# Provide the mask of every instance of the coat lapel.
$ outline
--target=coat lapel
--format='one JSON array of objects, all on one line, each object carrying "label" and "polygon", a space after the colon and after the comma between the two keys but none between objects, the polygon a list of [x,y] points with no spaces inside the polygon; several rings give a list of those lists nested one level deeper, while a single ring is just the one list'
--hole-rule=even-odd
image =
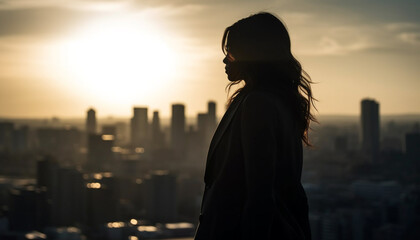
[{"label": "coat lapel", "polygon": [[243,96],[239,96],[234,100],[238,100],[233,102],[232,103],[226,112],[219,124],[217,128],[210,144],[209,151],[207,156],[206,171],[204,179],[206,183],[207,181],[209,176],[208,175],[208,170],[210,165],[213,160],[212,159],[214,152],[222,137],[228,127],[234,116],[243,98]]}]

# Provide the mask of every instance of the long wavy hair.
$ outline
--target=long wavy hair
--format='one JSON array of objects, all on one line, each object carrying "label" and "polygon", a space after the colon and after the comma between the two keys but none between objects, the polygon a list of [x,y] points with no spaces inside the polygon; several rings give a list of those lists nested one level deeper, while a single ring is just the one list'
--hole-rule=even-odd
[{"label": "long wavy hair", "polygon": [[244,86],[236,90],[231,96],[228,101],[228,106],[242,92],[248,92],[254,89],[265,89],[274,93],[283,99],[297,122],[300,133],[301,139],[307,146],[311,146],[308,136],[309,126],[312,121],[317,121],[311,111],[312,107],[316,109],[311,88],[312,81],[309,75],[303,70],[301,65],[297,59],[292,55],[290,38],[286,28],[279,18],[270,13],[262,12],[240,20],[225,29],[222,40],[222,49],[225,55],[229,53],[235,58],[234,64],[239,68],[241,73],[240,80],[232,81],[227,85],[228,92],[234,85],[244,82]]}]

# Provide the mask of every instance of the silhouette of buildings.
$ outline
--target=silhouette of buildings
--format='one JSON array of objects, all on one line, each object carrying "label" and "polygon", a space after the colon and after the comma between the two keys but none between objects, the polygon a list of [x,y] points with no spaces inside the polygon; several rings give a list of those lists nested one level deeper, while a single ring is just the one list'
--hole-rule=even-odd
[{"label": "silhouette of buildings", "polygon": [[57,174],[58,178],[57,196],[55,204],[57,206],[54,210],[58,212],[55,215],[57,219],[54,223],[54,225],[59,226],[74,226],[82,224],[85,210],[84,201],[84,197],[85,189],[83,175],[82,173],[74,168],[68,167],[60,167]]},{"label": "silhouette of buildings", "polygon": [[204,144],[205,140],[207,140],[207,136],[209,135],[210,129],[210,118],[208,114],[206,113],[198,113],[197,116],[197,130],[199,135],[201,139],[201,144]]},{"label": "silhouette of buildings", "polygon": [[406,154],[408,159],[413,161],[417,161],[416,165],[417,163],[420,167],[420,132],[414,132],[410,133],[407,133],[405,136],[405,148]]},{"label": "silhouette of buildings", "polygon": [[[215,130],[217,125],[216,110],[216,102],[212,101],[209,101],[208,104],[208,112],[207,112],[209,120],[209,127],[210,131],[214,131]],[[210,133],[213,134],[213,132]]]},{"label": "silhouette of buildings", "polygon": [[[19,233],[22,238],[31,230],[54,235],[74,233],[78,236],[83,235],[88,239],[130,239],[125,234],[132,233],[140,239],[148,236],[158,238],[164,233],[168,237],[175,237],[182,230],[169,222],[182,220],[196,224],[203,192],[203,170],[209,143],[217,124],[216,102],[207,102],[207,112],[195,114],[196,119],[186,119],[184,105],[174,103],[170,120],[161,117],[155,110],[149,127],[146,107],[136,109],[130,125],[130,119],[105,119],[95,123],[95,132],[86,137],[80,129],[89,128],[83,116],[78,122],[77,128],[63,120],[42,120],[33,125],[16,121],[0,122],[0,224],[0,239],[9,239]],[[379,129],[379,105],[375,100],[363,99],[361,116],[347,117],[343,120],[332,119],[319,125],[312,125],[316,129],[310,133],[317,151],[305,151],[303,183],[308,196],[312,236],[313,240],[338,239],[419,239],[420,209],[419,165],[420,155],[420,139],[418,127],[413,130],[413,120],[403,121],[386,116],[382,117],[385,128]],[[137,148],[147,151],[152,150],[153,154],[147,155],[133,150],[132,139],[134,127],[144,143],[139,140]],[[368,162],[365,152],[371,156],[376,151],[378,161]],[[362,129],[362,147],[359,142],[358,129]],[[40,154],[52,155],[37,162]],[[87,141],[85,145],[80,144],[81,139]],[[101,135],[96,133],[101,125]],[[29,178],[22,181],[21,176]]]},{"label": "silhouette of buildings", "polygon": [[18,128],[11,122],[0,122],[0,151],[8,151],[12,152],[21,153],[26,151],[30,149],[29,132],[29,128],[26,126],[22,126]]},{"label": "silhouette of buildings", "polygon": [[88,134],[96,134],[97,128],[96,113],[94,109],[92,108],[91,108],[87,111],[86,126],[86,130]]},{"label": "silhouette of buildings", "polygon": [[11,122],[1,122],[0,125],[0,150],[1,150],[12,149],[13,137],[14,124]]},{"label": "silhouette of buildings", "polygon": [[177,199],[176,176],[168,172],[160,170],[153,172],[149,179],[146,179],[145,183],[145,190],[144,194],[145,198],[144,200],[147,213],[147,218],[153,221],[157,221],[170,222],[175,221],[177,217]]},{"label": "silhouette of buildings", "polygon": [[114,143],[114,139],[112,135],[89,134],[88,139],[88,152],[87,159],[86,170],[90,172],[97,171],[105,171],[110,169],[112,162],[113,164],[114,157],[112,149]]},{"label": "silhouette of buildings", "polygon": [[84,205],[83,207],[84,189],[83,178],[82,173],[73,168],[64,168],[60,167],[58,161],[48,156],[37,162],[37,187],[46,191],[46,197],[45,201],[48,203],[44,210],[42,216],[44,224],[52,226],[70,226],[82,223],[83,219]]},{"label": "silhouette of buildings", "polygon": [[58,212],[59,208],[58,201],[58,188],[59,190],[58,173],[59,165],[57,161],[53,157],[47,156],[37,162],[37,186],[42,189],[45,189],[46,193],[46,200],[50,203],[45,211],[44,218],[45,223],[51,225],[59,219]]},{"label": "silhouette of buildings", "polygon": [[49,224],[48,220],[49,206],[47,199],[46,192],[46,188],[38,188],[35,186],[29,185],[31,186],[25,186],[21,188],[15,188],[10,191],[10,206],[9,218],[10,230],[20,232],[27,232],[35,230],[41,230]]},{"label": "silhouette of buildings", "polygon": [[197,132],[199,140],[199,145],[207,148],[209,145],[217,124],[216,119],[216,103],[209,100],[208,105],[208,109],[207,113],[198,113],[197,116]]},{"label": "silhouette of buildings", "polygon": [[186,124],[185,113],[185,106],[182,104],[174,104],[172,105],[171,126],[171,148],[178,154],[183,154],[185,150],[186,135],[185,128]]},{"label": "silhouette of buildings", "polygon": [[95,173],[90,176],[87,180],[86,187],[86,198],[85,202],[86,206],[86,225],[93,227],[113,221],[118,218],[118,212],[117,207],[119,196],[118,189],[118,185],[116,180],[111,173]]},{"label": "silhouette of buildings", "polygon": [[133,110],[133,116],[131,120],[131,144],[133,148],[142,147],[144,148],[148,142],[148,109],[145,107],[134,107]]},{"label": "silhouette of buildings", "polygon": [[152,148],[155,149],[160,149],[164,147],[164,135],[161,129],[161,126],[159,114],[158,110],[153,112],[152,127],[152,137],[151,135],[152,141]]},{"label": "silhouette of buildings", "polygon": [[374,100],[368,99],[363,99],[361,103],[361,118],[362,140],[362,150],[370,156],[372,160],[376,160],[379,152],[380,123],[379,114],[379,103]]}]

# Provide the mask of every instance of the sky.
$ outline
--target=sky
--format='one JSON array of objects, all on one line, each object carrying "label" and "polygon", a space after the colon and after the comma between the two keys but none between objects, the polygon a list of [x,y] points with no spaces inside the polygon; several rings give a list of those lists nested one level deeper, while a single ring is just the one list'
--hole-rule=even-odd
[{"label": "sky", "polygon": [[161,116],[169,116],[172,102],[186,104],[186,113],[189,117],[206,111],[207,101],[212,100],[217,102],[217,112],[220,117],[224,112],[228,94],[225,89],[228,82],[224,72],[223,57],[220,44],[224,29],[238,20],[261,11],[267,11],[278,15],[288,28],[292,44],[292,51],[315,83],[312,87],[319,115],[357,115],[360,111],[360,101],[364,98],[372,98],[380,102],[380,114],[420,114],[420,98],[418,94],[420,87],[420,2],[412,0],[393,1],[389,0],[352,1],[338,0],[262,0],[258,1],[244,0],[222,1],[174,0],[0,0],[0,117],[82,117],[90,106],[95,108],[99,117],[114,116],[131,117],[133,106],[148,106],[150,111],[159,110]]}]

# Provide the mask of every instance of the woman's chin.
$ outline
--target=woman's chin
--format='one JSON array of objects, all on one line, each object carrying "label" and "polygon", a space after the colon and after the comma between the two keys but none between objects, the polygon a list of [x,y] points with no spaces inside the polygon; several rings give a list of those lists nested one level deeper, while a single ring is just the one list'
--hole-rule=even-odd
[{"label": "woman's chin", "polygon": [[236,76],[230,75],[232,74],[227,74],[227,76],[228,80],[232,82],[240,80],[242,80]]}]

